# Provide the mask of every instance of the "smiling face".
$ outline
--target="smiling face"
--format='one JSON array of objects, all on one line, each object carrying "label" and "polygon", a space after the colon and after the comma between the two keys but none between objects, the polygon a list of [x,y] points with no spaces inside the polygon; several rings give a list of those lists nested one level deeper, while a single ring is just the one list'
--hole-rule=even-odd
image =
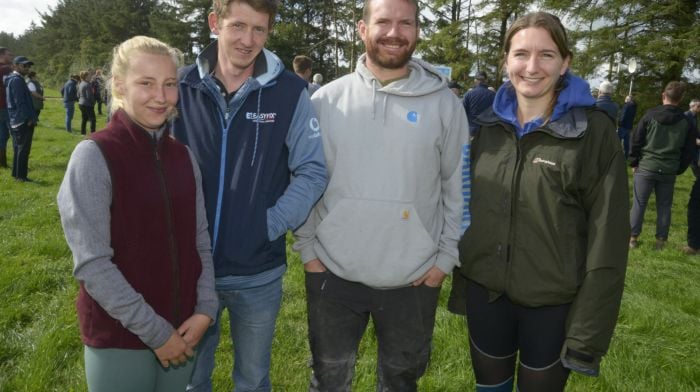
[{"label": "smiling face", "polygon": [[415,49],[419,31],[416,15],[416,5],[406,0],[374,0],[369,5],[369,15],[367,20],[362,19],[358,23],[358,29],[367,51],[366,65],[373,74],[381,80],[388,80],[403,76],[407,71],[407,65]]},{"label": "smiling face", "polygon": [[213,12],[209,14],[209,26],[212,32],[218,36],[218,66],[224,72],[232,72],[236,74],[243,72],[251,74],[255,59],[262,50],[269,35],[270,23],[270,14],[263,12],[257,11],[247,3],[239,2],[233,2],[228,5],[228,11],[224,17],[219,17]]},{"label": "smiling face", "polygon": [[177,78],[177,67],[170,56],[146,53],[136,51],[130,60],[128,69],[123,79],[115,76],[114,86],[124,104],[122,107],[132,120],[148,131],[156,131],[165,123],[174,110],[178,99]]},{"label": "smiling face", "polygon": [[563,58],[556,44],[547,30],[539,27],[530,27],[521,30],[514,34],[511,39],[505,65],[508,76],[515,89],[519,102],[528,101],[530,105],[547,107],[554,95],[556,85],[560,77],[566,73],[570,61],[569,57]]}]

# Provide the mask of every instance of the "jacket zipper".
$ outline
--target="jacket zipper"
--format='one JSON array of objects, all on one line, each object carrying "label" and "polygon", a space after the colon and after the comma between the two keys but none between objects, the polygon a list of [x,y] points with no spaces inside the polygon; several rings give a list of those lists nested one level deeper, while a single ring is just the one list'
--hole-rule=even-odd
[{"label": "jacket zipper", "polygon": [[520,141],[517,137],[514,130],[511,135],[515,140],[516,153],[515,164],[513,169],[513,173],[511,177],[510,196],[510,216],[508,240],[506,246],[505,253],[506,251],[506,274],[505,278],[504,291],[508,293],[508,288],[510,281],[509,276],[510,278],[512,263],[511,257],[512,253],[512,246],[515,242],[517,232],[513,228],[515,220],[515,213],[517,194],[516,183],[517,185],[517,180],[521,166],[521,154],[522,156]]},{"label": "jacket zipper", "polygon": [[171,198],[166,187],[165,172],[158,150],[158,142],[154,136],[152,139],[153,152],[162,191],[165,200],[166,208],[166,221],[168,234],[168,240],[172,264],[172,274],[171,278],[173,282],[174,294],[173,308],[171,310],[174,317],[174,321],[176,328],[183,320],[180,319],[180,295],[179,262],[174,239],[174,231],[172,217],[172,209]]}]

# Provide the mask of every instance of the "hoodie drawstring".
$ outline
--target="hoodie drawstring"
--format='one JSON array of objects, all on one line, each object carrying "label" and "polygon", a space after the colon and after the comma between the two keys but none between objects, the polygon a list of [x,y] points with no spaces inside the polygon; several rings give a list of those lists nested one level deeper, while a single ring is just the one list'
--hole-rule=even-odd
[{"label": "hoodie drawstring", "polygon": [[250,166],[253,167],[254,165],[255,160],[258,146],[259,134],[260,119],[261,99],[261,92],[262,88],[260,88],[259,90],[258,88],[257,110],[256,121],[255,119],[256,126],[256,130],[253,155],[252,158]]},{"label": "hoodie drawstring", "polygon": [[372,79],[372,119],[373,121],[376,117],[376,106],[375,102],[376,98],[376,83],[377,83],[375,79]]}]

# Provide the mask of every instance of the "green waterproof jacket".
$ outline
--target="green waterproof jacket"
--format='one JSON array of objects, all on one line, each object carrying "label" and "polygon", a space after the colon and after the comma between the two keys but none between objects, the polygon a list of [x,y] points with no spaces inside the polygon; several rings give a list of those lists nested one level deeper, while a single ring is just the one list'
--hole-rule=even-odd
[{"label": "green waterproof jacket", "polygon": [[480,116],[482,126],[472,142],[472,222],[459,244],[461,266],[455,275],[449,309],[464,314],[464,278],[469,279],[487,288],[493,300],[504,294],[515,303],[530,307],[571,303],[565,342],[562,352],[562,359],[567,367],[591,375],[597,375],[600,359],[607,351],[617,320],[624,284],[630,230],[628,184],[624,155],[612,121],[603,111],[593,108],[578,107],[572,109],[559,119],[517,139],[513,126],[502,121],[493,112]]}]

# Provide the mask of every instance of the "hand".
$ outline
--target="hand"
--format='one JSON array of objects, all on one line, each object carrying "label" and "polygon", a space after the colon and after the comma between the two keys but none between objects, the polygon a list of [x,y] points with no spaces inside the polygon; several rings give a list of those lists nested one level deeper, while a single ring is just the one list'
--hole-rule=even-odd
[{"label": "hand", "polygon": [[446,274],[437,267],[433,266],[422,276],[420,278],[413,282],[413,286],[419,286],[425,284],[426,286],[436,288],[441,286],[442,282],[445,278]]},{"label": "hand", "polygon": [[154,350],[157,357],[163,367],[167,368],[171,365],[176,366],[187,361],[187,357],[192,357],[194,354],[193,350],[189,347],[183,338],[179,335],[177,331],[173,331],[170,337],[164,345]]},{"label": "hand", "polygon": [[315,273],[325,272],[327,270],[326,268],[321,261],[317,258],[310,261],[304,264],[304,268],[306,272]]},{"label": "hand", "polygon": [[191,349],[195,348],[210,325],[211,325],[212,319],[206,315],[200,314],[194,314],[182,323],[182,324],[177,331]]}]

